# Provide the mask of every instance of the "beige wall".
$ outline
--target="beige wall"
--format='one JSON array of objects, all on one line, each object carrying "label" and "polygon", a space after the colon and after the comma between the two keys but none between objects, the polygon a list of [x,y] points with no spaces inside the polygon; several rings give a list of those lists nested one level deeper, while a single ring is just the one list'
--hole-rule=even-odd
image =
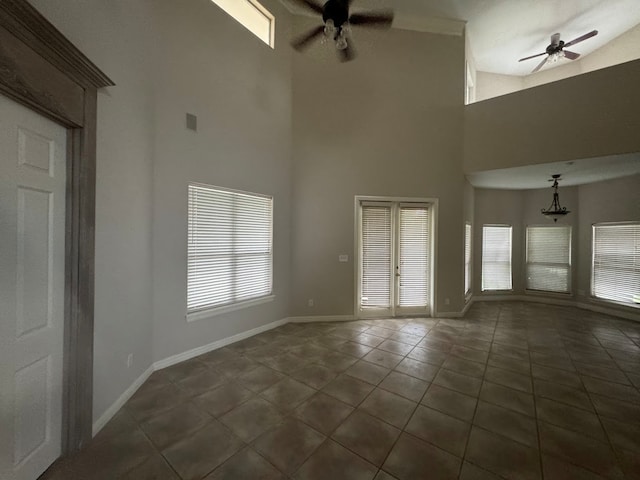
[{"label": "beige wall", "polygon": [[[289,38],[289,14],[277,0],[261,0],[277,16],[276,51],[265,45],[208,0],[175,1],[171,0],[92,0],[56,2],[34,0],[34,5],[116,82],[117,86],[98,93],[98,130],[94,400],[94,420],[99,418],[153,362],[286,317],[289,305],[289,261],[291,141],[291,49],[286,45]],[[194,181],[274,195],[274,302],[190,323],[185,321],[186,299],[186,236],[187,182]],[[185,129],[185,113],[198,115],[199,132],[195,133]],[[127,354],[134,353],[133,367],[126,368]]]},{"label": "beige wall", "polygon": [[[261,2],[276,16],[276,50],[267,46],[209,0],[176,1],[172,0],[154,0],[156,21],[162,35],[159,45],[158,77],[156,81],[155,112],[156,131],[153,179],[154,189],[153,244],[154,268],[154,360],[159,360],[287,317],[289,304],[290,242],[291,132],[292,93],[291,76],[291,50],[287,45],[289,38],[289,14],[277,0]],[[186,280],[187,184],[192,181],[274,196],[274,301],[264,304],[191,322],[186,321]],[[185,129],[185,115],[188,111],[198,116],[198,133]]]},{"label": "beige wall", "polygon": [[640,117],[637,112],[640,101],[640,60],[596,71],[572,78],[465,106],[465,148],[464,169],[465,173],[504,168],[587,158],[640,151]]},{"label": "beige wall", "polygon": [[[563,63],[563,65],[555,68],[543,68],[536,73],[519,77],[522,82],[522,89],[526,89],[572,77],[585,73],[582,68],[582,60],[579,59],[575,61],[563,60],[558,60]],[[536,62],[532,62],[533,64],[532,68],[536,66]]]},{"label": "beige wall", "polygon": [[499,96],[519,91],[523,89],[523,77],[508,75],[502,75],[478,71],[476,74],[476,101],[480,101]]},{"label": "beige wall", "polygon": [[[100,90],[98,97],[98,126],[97,149],[95,298],[94,371],[94,420],[98,418],[140,374],[146,370],[152,361],[152,260],[151,249],[153,130],[153,92],[154,64],[149,55],[155,41],[155,31],[149,20],[153,15],[153,2],[145,0],[136,1],[118,0],[107,2],[96,0],[53,2],[46,0],[32,0],[32,4],[116,82],[116,87]],[[129,352],[134,355],[132,368],[127,368],[126,359]]]},{"label": "beige wall", "polygon": [[[460,311],[462,307],[463,187],[461,143],[464,83],[464,38],[398,30],[386,32],[358,30],[355,34],[359,56],[354,63],[338,64],[331,46],[314,45],[307,53],[294,55],[294,114],[293,118],[294,158],[292,217],[292,315],[350,315],[354,313],[354,195],[361,195],[439,198],[437,297],[438,311]],[[349,254],[350,263],[338,263],[338,254]],[[297,30],[302,30],[310,25],[306,19],[300,19]],[[314,307],[307,307],[307,299],[314,299]],[[444,306],[445,297],[450,299],[450,305]]]}]

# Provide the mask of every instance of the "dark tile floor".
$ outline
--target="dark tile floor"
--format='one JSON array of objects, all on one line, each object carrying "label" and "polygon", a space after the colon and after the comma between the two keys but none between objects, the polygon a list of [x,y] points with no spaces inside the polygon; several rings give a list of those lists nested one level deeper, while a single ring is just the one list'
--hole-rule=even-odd
[{"label": "dark tile floor", "polygon": [[399,480],[422,479],[640,479],[640,324],[576,309],[513,302],[476,304],[464,319],[403,319],[313,324],[290,324],[154,373],[88,447],[74,457],[58,462],[45,476],[46,480],[109,479],[195,479]]}]

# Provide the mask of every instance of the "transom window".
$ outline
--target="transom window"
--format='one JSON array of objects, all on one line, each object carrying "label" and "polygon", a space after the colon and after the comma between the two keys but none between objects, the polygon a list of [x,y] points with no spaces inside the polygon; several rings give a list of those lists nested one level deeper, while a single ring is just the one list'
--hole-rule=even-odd
[{"label": "transom window", "polygon": [[624,304],[631,306],[640,307],[640,223],[633,223],[620,224],[593,224],[592,292],[595,297]]},{"label": "transom window", "polygon": [[256,0],[211,0],[217,5],[255,35],[272,48],[274,48],[275,30],[275,17]]},{"label": "transom window", "polygon": [[270,295],[272,291],[272,229],[273,217],[272,198],[263,195],[236,191],[192,183],[188,187],[188,255],[187,308],[188,314],[245,302]]}]

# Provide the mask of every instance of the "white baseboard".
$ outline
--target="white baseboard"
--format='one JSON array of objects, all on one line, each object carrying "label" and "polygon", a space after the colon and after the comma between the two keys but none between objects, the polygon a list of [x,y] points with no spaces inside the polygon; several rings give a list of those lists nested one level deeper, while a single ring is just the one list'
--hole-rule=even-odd
[{"label": "white baseboard", "polygon": [[92,436],[96,436],[99,431],[103,428],[134,394],[150,376],[154,371],[153,365],[147,368],[118,398],[92,425]]},{"label": "white baseboard", "polygon": [[473,302],[512,301],[518,301],[540,303],[561,306],[565,306],[578,308],[586,310],[618,317],[633,321],[640,322],[640,313],[634,313],[615,308],[604,305],[579,301],[571,299],[554,298],[545,296],[523,295],[513,295],[504,294],[500,295],[477,295],[472,298]]},{"label": "white baseboard", "polygon": [[442,318],[462,318],[464,314],[462,313],[464,312],[436,312],[435,316],[434,317],[435,319]]},{"label": "white baseboard", "polygon": [[103,428],[142,385],[154,371],[162,369],[231,344],[288,323],[289,319],[285,318],[211,343],[210,343],[155,362],[144,371],[93,424],[92,429],[92,435],[95,436]]},{"label": "white baseboard", "polygon": [[229,337],[177,354],[155,362],[153,364],[154,370],[159,370],[223,347],[256,335],[288,323],[288,319],[284,318]]},{"label": "white baseboard", "polygon": [[354,315],[329,315],[327,316],[300,316],[288,317],[287,320],[290,323],[308,323],[331,322],[337,322],[352,321],[357,319]]}]

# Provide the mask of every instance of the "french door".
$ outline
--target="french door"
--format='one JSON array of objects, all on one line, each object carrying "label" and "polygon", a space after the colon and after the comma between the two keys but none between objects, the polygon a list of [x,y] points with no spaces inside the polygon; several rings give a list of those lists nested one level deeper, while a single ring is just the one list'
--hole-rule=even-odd
[{"label": "french door", "polygon": [[408,315],[430,315],[432,302],[433,216],[433,204],[429,203],[389,201],[358,201],[358,266],[357,313],[359,317],[401,316]]}]

